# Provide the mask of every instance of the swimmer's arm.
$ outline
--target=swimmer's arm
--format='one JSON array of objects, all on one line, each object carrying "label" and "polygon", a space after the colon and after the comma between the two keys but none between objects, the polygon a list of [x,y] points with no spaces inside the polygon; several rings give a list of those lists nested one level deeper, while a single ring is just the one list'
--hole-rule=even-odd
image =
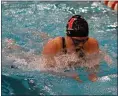
[{"label": "swimmer's arm", "polygon": [[82,80],[81,80],[76,72],[58,72],[47,70],[49,71],[45,70],[47,71],[42,71],[40,72],[51,74],[58,76],[63,76],[71,78],[74,78],[72,79],[79,81],[77,82],[82,82]]},{"label": "swimmer's arm", "polygon": [[110,65],[112,64],[112,60],[110,56],[105,52],[101,50],[99,50],[99,54],[102,55],[105,62]]},{"label": "swimmer's arm", "polygon": [[62,45],[60,41],[63,41],[61,40],[62,38],[61,37],[57,37],[53,39],[48,41],[48,42],[44,47],[42,52],[42,56],[43,55],[46,57],[47,61],[50,61],[46,63],[49,64],[49,62],[53,62],[54,63],[50,63],[51,65],[56,64],[56,62],[54,58],[54,56],[55,56],[61,51],[60,48],[61,50],[61,45]]},{"label": "swimmer's arm", "polygon": [[[99,50],[99,45],[97,40],[93,38],[91,38],[89,42],[89,47],[90,45],[89,50],[89,54],[91,54],[90,58],[88,59],[93,59],[93,58],[97,60],[95,63],[97,64],[94,66],[95,67],[87,70],[89,74],[88,76],[89,80],[93,82],[97,81],[98,75],[97,77],[97,72],[95,71],[98,71],[100,61],[96,59],[100,57],[98,57],[99,52],[100,48]],[[93,56],[92,57],[92,55],[93,55]]]},{"label": "swimmer's arm", "polygon": [[89,80],[93,82],[97,81],[98,77],[97,74],[99,70],[99,65],[95,65],[94,68],[91,68],[87,70],[89,74],[88,77]]},{"label": "swimmer's arm", "polygon": [[57,44],[55,40],[56,39],[51,39],[53,40],[49,40],[47,44],[45,45],[43,49],[42,54],[46,60],[46,66],[44,67],[55,67],[56,63],[55,58],[54,60],[54,56],[58,53],[58,49]]}]

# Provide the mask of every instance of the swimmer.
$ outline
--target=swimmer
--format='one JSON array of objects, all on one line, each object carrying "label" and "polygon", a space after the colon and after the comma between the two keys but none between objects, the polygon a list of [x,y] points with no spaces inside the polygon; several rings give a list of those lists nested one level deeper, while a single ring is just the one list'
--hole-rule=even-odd
[{"label": "swimmer", "polygon": [[[51,67],[56,67],[56,63],[54,57],[55,56],[59,53],[68,54],[76,53],[77,57],[78,55],[78,59],[80,58],[84,59],[84,56],[85,58],[87,54],[91,55],[92,54],[97,54],[95,55],[99,54],[100,51],[98,41],[94,38],[88,36],[89,34],[89,29],[87,21],[81,16],[79,15],[75,15],[71,17],[67,23],[66,30],[66,35],[68,36],[62,37],[55,37],[55,38],[48,41],[45,45],[43,49],[42,53],[46,59],[47,60],[46,65],[46,67],[53,68]],[[99,68],[99,65],[100,61],[94,61],[98,64],[97,65],[96,64],[92,70],[92,68],[87,72],[91,71],[90,72],[88,76],[89,80],[92,80],[90,81],[94,82],[98,79],[97,72],[94,71],[94,70]],[[76,80],[81,81],[82,81],[79,77],[78,75],[72,75],[74,76],[70,76]],[[90,58],[93,59],[95,58]]]}]

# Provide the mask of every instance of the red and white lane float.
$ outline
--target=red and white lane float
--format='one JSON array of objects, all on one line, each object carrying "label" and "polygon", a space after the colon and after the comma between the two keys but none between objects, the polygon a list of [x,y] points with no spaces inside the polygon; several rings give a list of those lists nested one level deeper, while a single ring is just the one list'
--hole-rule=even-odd
[{"label": "red and white lane float", "polygon": [[118,11],[118,0],[104,0],[104,4],[109,7],[113,10]]}]

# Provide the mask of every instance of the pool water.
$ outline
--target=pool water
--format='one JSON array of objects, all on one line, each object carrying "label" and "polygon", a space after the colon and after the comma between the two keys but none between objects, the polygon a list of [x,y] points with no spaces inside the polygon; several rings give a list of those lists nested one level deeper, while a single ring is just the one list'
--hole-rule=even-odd
[{"label": "pool water", "polygon": [[[16,2],[11,1],[9,2],[2,2],[2,11],[1,9],[2,15],[2,95],[30,95],[34,96],[41,95],[117,95],[117,38],[117,15],[114,11],[107,7],[101,2],[94,2],[90,1],[82,2],[78,1],[70,2],[58,1],[52,2],[34,1],[30,1]],[[58,36],[65,36],[65,28],[67,20],[74,14],[80,14],[85,17],[88,22],[89,26],[90,36],[95,38],[98,40],[101,49],[106,51],[111,57],[113,61],[112,65],[108,66],[105,62],[101,62],[100,70],[102,70],[98,75],[100,76],[97,82],[93,83],[86,79],[84,83],[80,83],[70,78],[57,76],[49,74],[44,73],[40,73],[35,67],[35,63],[31,65],[29,60],[30,67],[24,60],[26,54],[29,54],[33,56],[32,54],[40,55],[43,46],[48,39]],[[9,51],[6,46],[6,42],[10,39],[14,40],[16,44],[22,47],[19,53],[25,51],[24,55],[22,55],[22,59],[18,59],[15,57],[9,58],[13,55],[17,56],[19,50],[15,50]],[[19,65],[19,68],[10,68],[14,64]],[[85,77],[82,74],[85,72],[81,72],[82,77]]]}]

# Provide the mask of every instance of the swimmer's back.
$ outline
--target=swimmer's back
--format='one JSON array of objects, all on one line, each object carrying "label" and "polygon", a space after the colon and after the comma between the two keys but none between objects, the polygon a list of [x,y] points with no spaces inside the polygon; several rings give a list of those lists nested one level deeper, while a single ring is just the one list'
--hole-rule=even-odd
[{"label": "swimmer's back", "polygon": [[[42,53],[45,55],[54,55],[61,51],[62,51],[63,47],[62,48],[63,42],[62,41],[62,37],[57,37],[53,39],[48,41],[49,42],[45,45]],[[85,43],[83,47],[86,53],[92,54],[93,53],[99,52],[99,47],[98,42],[95,38],[89,37],[89,38]],[[66,46],[67,49],[73,46],[74,48],[73,43],[70,37],[66,36],[65,38],[65,42]]]}]

